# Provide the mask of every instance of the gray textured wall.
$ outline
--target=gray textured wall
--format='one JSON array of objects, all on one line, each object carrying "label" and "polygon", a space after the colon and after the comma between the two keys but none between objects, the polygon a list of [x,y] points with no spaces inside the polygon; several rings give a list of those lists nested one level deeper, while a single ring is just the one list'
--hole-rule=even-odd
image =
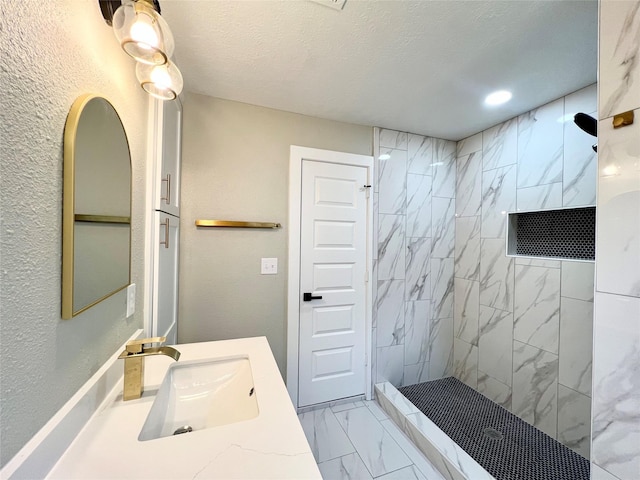
[{"label": "gray textured wall", "polygon": [[[195,94],[188,94],[184,106],[181,225],[179,342],[191,342],[266,335],[284,377],[286,361],[286,305],[288,186],[289,150],[291,144],[361,154],[372,154],[372,128],[319,119]],[[219,219],[281,222],[284,228],[276,230],[233,229],[197,229],[194,224],[195,219]],[[278,275],[260,275],[260,257],[278,257]]]},{"label": "gray textured wall", "polygon": [[[0,369],[1,425],[0,462],[3,466],[56,412],[133,332],[142,325],[146,151],[147,97],[137,84],[133,61],[120,48],[111,29],[103,21],[97,0],[59,0],[55,2],[3,0],[0,6],[1,51],[0,55],[2,95],[0,109],[0,183]],[[69,108],[78,95],[89,92],[100,94],[110,100],[120,114],[130,142],[133,172],[132,253],[132,281],[137,283],[138,308],[134,318],[125,319],[125,296],[123,291],[71,320],[61,320],[62,181],[64,125]]]}]

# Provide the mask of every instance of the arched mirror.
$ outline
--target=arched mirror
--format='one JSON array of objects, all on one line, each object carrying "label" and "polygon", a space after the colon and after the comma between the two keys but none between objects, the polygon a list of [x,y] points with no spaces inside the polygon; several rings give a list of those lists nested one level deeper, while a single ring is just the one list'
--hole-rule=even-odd
[{"label": "arched mirror", "polygon": [[109,101],[101,97],[89,94],[79,97],[73,104],[66,121],[64,139],[63,232],[62,310],[62,318],[69,319],[124,288],[130,283],[131,207],[131,164],[129,146],[124,128],[116,111]]}]

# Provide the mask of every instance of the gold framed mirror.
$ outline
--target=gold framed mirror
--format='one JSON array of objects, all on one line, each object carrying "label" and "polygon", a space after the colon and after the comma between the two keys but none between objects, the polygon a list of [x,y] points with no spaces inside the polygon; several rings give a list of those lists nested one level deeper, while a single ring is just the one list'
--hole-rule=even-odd
[{"label": "gold framed mirror", "polygon": [[77,98],[70,109],[65,126],[64,139],[63,206],[62,309],[62,318],[68,320],[128,286],[130,282],[131,219],[131,162],[129,146],[125,130],[117,112],[107,99],[91,94],[86,94]]}]

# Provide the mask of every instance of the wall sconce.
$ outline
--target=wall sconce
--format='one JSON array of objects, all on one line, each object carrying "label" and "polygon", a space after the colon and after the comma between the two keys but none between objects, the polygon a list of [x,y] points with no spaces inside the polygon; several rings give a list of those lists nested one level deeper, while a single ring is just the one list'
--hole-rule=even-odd
[{"label": "wall sconce", "polygon": [[183,79],[178,67],[170,59],[174,51],[175,45],[172,33],[167,23],[160,15],[160,6],[157,0],[135,0],[122,4],[120,0],[99,0],[100,5],[103,16],[108,24],[113,26],[114,33],[124,51],[138,62],[136,68],[136,75],[143,89],[153,96],[163,100],[171,100],[176,98],[183,89]]}]

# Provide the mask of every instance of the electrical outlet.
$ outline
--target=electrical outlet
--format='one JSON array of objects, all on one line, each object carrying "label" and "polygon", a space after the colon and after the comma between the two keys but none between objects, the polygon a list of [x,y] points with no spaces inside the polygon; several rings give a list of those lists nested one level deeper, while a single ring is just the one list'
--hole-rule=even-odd
[{"label": "electrical outlet", "polygon": [[130,284],[127,288],[126,314],[127,318],[131,316],[135,313],[135,304],[136,284]]},{"label": "electrical outlet", "polygon": [[278,258],[261,258],[261,275],[272,275],[277,274],[277,270]]}]

